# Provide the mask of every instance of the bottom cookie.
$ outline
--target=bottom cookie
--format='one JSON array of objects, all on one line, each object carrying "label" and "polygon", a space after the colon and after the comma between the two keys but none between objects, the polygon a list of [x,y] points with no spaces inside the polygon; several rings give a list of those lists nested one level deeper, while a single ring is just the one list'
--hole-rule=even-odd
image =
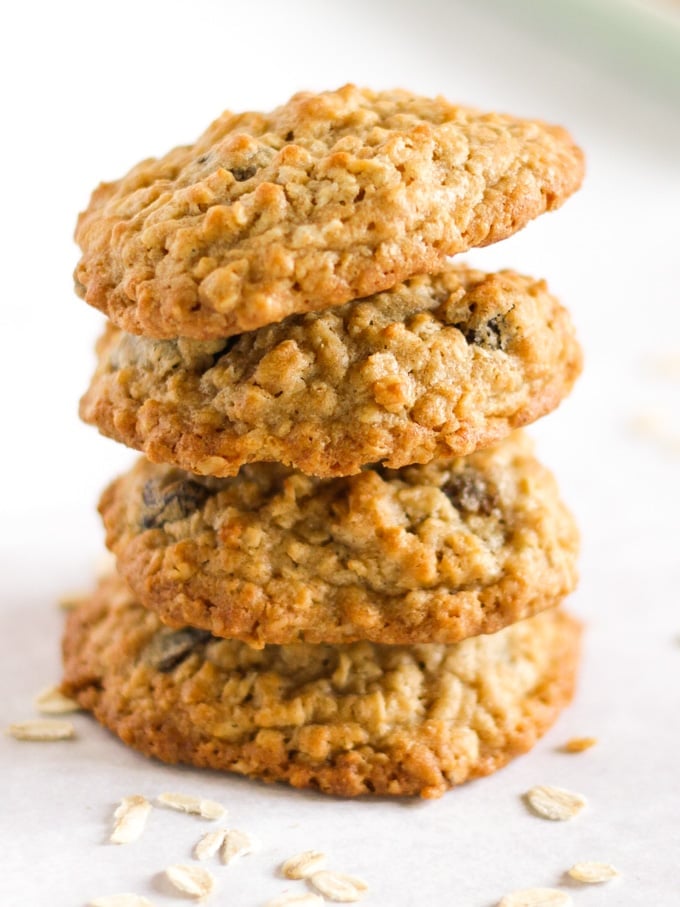
[{"label": "bottom cookie", "polygon": [[335,646],[322,644],[268,645],[258,651],[238,641],[215,638],[205,630],[168,628],[135,601],[122,579],[105,578],[90,599],[69,615],[64,638],[64,693],[75,698],[127,744],[161,760],[225,770],[343,796],[367,794],[437,796],[463,781],[490,773],[533,745],[573,694],[581,629],[574,619],[557,610],[547,611],[490,635],[474,637],[457,644],[380,645],[366,642]]}]

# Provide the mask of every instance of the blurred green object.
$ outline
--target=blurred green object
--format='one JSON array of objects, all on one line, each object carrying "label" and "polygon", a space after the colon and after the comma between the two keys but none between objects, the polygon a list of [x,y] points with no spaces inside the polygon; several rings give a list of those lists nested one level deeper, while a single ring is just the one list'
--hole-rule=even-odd
[{"label": "blurred green object", "polygon": [[550,32],[565,44],[565,48],[590,58],[595,57],[636,80],[640,78],[680,98],[680,0],[494,0],[494,4],[507,10],[515,22],[521,22]]}]

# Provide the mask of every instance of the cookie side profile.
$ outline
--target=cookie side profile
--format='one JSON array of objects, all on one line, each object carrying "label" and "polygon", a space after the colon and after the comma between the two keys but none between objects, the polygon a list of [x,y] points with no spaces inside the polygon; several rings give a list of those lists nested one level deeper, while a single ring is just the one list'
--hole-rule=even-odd
[{"label": "cookie side profile", "polygon": [[577,532],[572,517],[561,502],[552,475],[533,458],[530,440],[519,433],[496,447],[465,457],[391,471],[371,467],[352,477],[319,480],[277,465],[251,464],[233,478],[203,478],[142,460],[105,490],[100,503],[109,548],[116,554],[118,567],[143,605],[157,611],[165,622],[178,627],[187,624],[258,646],[268,643],[342,643],[365,639],[378,643],[453,642],[483,632],[491,632],[554,605],[576,585]]},{"label": "cookie side profile", "polygon": [[344,646],[314,645],[269,646],[259,651],[233,640],[221,640],[193,628],[173,630],[163,626],[156,616],[136,603],[119,577],[105,579],[90,600],[69,614],[64,641],[65,676],[62,689],[132,747],[161,760],[225,770],[343,796],[370,794],[440,796],[445,790],[468,779],[492,773],[516,755],[529,750],[573,695],[578,654],[579,624],[559,611],[550,611],[489,636],[476,637],[456,645],[380,646],[365,642]]},{"label": "cookie side profile", "polygon": [[75,236],[83,253],[75,273],[77,292],[126,332],[160,338],[219,339],[279,321],[291,314],[319,310],[384,290],[411,276],[440,270],[447,256],[503,239],[543,212],[556,208],[581,185],[584,155],[562,127],[454,106],[442,98],[427,99],[402,91],[373,92],[348,85],[334,92],[298,94],[271,113],[222,114],[193,145],[176,148],[162,158],[144,160],[118,181],[100,185],[79,220]]},{"label": "cookie side profile", "polygon": [[492,274],[450,265],[435,275],[418,277],[369,299],[321,312],[292,316],[281,323],[228,339],[205,341],[183,339],[162,341],[126,334],[110,325],[98,344],[99,366],[81,403],[81,417],[108,436],[144,452],[151,461],[168,463],[199,474],[233,476],[244,463],[273,460],[321,477],[353,474],[366,464],[382,462],[392,469],[437,457],[465,455],[552,411],[568,393],[581,369],[581,353],[568,313],[548,291],[544,282],[508,271]]}]

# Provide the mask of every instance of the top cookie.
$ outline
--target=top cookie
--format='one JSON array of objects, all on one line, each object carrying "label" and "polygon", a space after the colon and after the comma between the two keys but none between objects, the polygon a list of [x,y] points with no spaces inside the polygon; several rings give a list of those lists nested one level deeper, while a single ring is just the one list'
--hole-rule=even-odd
[{"label": "top cookie", "polygon": [[281,320],[290,314],[318,310],[386,289],[411,275],[439,270],[446,256],[503,239],[546,210],[557,208],[580,184],[583,173],[583,154],[563,128],[456,106],[441,98],[427,99],[402,91],[374,92],[348,85],[335,92],[298,94],[271,113],[222,114],[193,145],[176,148],[162,158],[144,160],[117,182],[100,184],[79,220],[75,236],[84,253],[75,273],[79,293],[126,331],[158,338],[187,337],[202,339],[225,337]]}]

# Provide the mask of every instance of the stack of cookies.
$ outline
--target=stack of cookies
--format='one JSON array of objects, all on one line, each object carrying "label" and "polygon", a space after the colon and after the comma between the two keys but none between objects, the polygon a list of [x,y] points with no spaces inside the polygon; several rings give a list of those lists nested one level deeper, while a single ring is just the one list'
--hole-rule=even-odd
[{"label": "stack of cookies", "polygon": [[111,319],[98,345],[98,368],[80,407],[83,419],[147,456],[105,490],[100,509],[118,569],[69,618],[64,641],[65,690],[131,746],[166,761],[218,768],[343,795],[372,793],[433,797],[471,777],[489,773],[532,745],[572,695],[578,646],[578,624],[556,607],[575,585],[577,529],[520,427],[555,409],[580,372],[581,355],[568,315],[542,282],[508,271],[488,275],[447,257],[504,238],[541,213],[558,207],[581,183],[582,154],[562,128],[464,108],[400,91],[372,92],[347,86],[333,93],[299,94],[269,115],[223,113],[194,144],[140,163],[119,181],[100,185],[79,221],[78,292]]}]

